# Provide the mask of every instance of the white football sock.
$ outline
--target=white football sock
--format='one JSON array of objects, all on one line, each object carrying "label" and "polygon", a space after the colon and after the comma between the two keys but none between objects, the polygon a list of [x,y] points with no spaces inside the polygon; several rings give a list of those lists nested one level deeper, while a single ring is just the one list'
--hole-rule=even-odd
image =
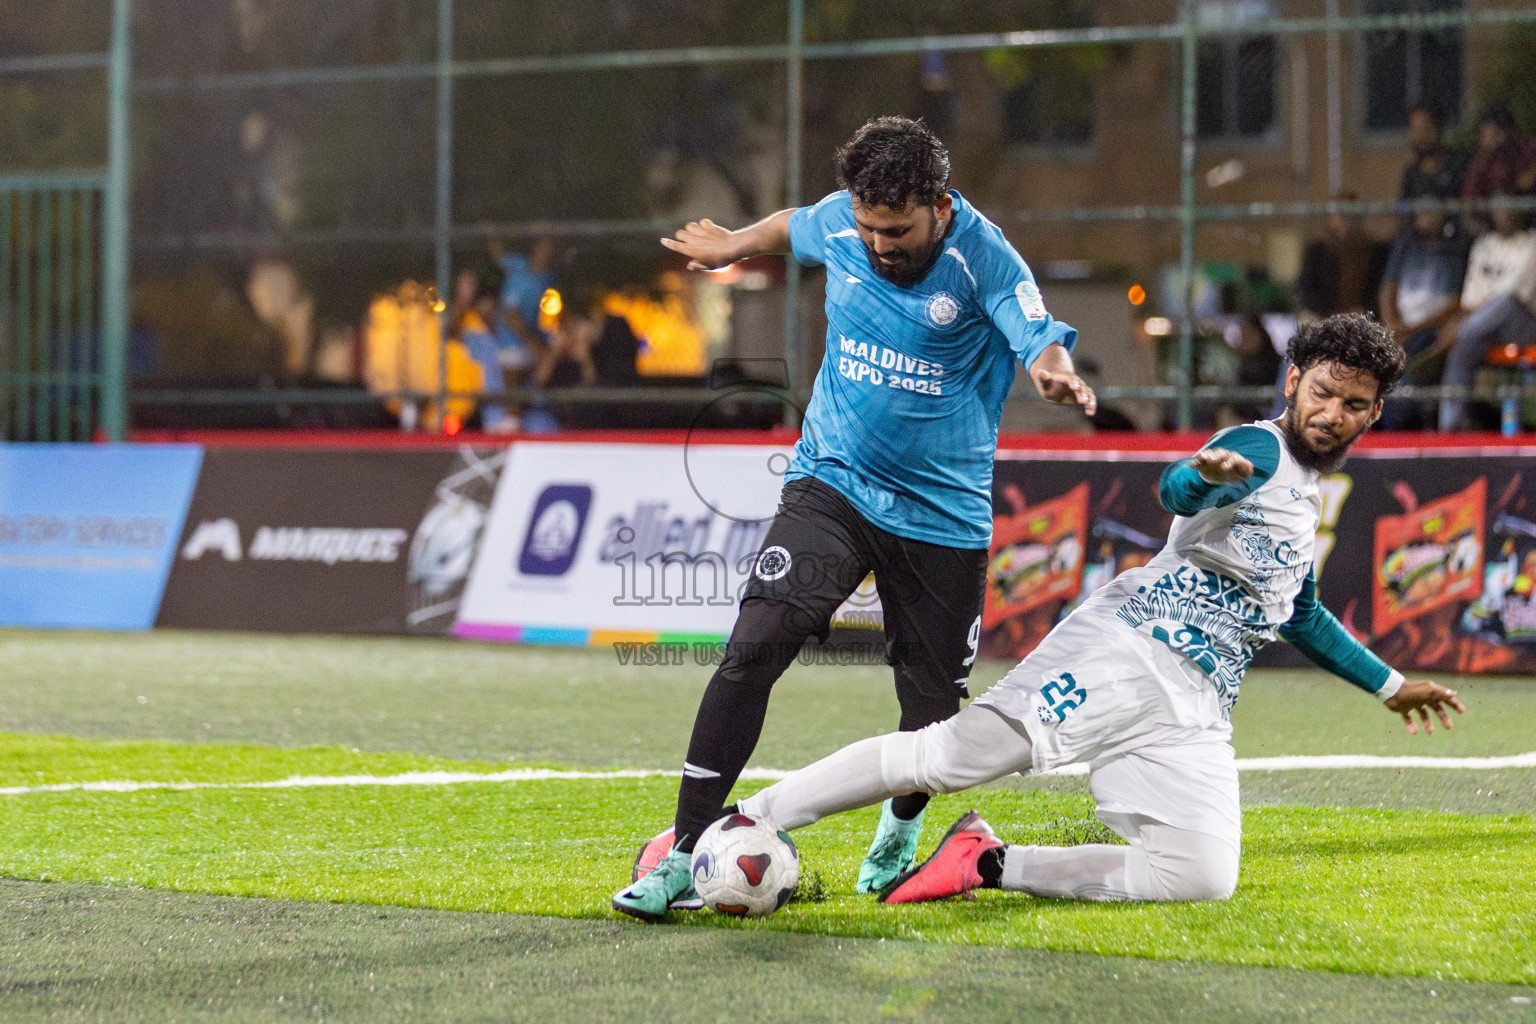
[{"label": "white football sock", "polygon": [[951,793],[1031,767],[1031,749],[1027,737],[987,708],[966,708],[953,718],[914,732],[899,732],[859,741],[813,764],[738,804],[743,813],[763,817],[785,829],[797,829],[834,813],[877,803],[891,797],[914,792]]},{"label": "white football sock", "polygon": [[1128,847],[1099,844],[1062,847],[1008,845],[1004,852],[1001,888],[1040,896],[1094,900],[1183,901],[1229,898],[1237,882],[1240,851],[1222,837],[1156,824],[1142,825]]}]

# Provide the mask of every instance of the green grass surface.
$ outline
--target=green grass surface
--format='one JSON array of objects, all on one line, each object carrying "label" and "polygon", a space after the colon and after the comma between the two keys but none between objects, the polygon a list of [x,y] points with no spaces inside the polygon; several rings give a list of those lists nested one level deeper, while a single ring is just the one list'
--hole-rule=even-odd
[{"label": "green grass surface", "polygon": [[[885,909],[850,891],[875,812],[846,814],[798,833],[807,869],[824,875],[833,896],[746,925],[707,914],[681,915],[678,928],[647,928],[616,920],[606,905],[641,840],[670,818],[676,780],[562,781],[404,787],[41,793],[0,797],[0,875],[62,882],[0,881],[0,1017],[7,1019],[189,1019],[852,1020],[1536,1020],[1532,988],[1499,988],[1494,982],[1536,984],[1536,771],[1375,770],[1244,773],[1245,855],[1239,893],[1227,904],[1104,907],[985,892],[977,901]],[[528,649],[401,638],[286,637],[166,632],[132,635],[0,631],[0,787],[108,780],[220,783],[426,770],[495,771],[514,764],[676,768],[708,669],[622,666],[606,651]],[[1471,710],[1453,733],[1413,739],[1371,699],[1317,672],[1253,672],[1234,717],[1239,756],[1329,753],[1492,755],[1535,749],[1536,683],[1522,679],[1458,680]],[[795,667],[779,685],[754,765],[792,768],[895,722],[889,669]],[[966,806],[979,806],[1009,840],[1066,843],[1099,832],[1083,778],[1019,779],[935,803],[925,846]],[[979,692],[1010,666],[980,664],[972,688]]]},{"label": "green grass surface", "polygon": [[[1306,807],[1260,807],[1246,814],[1244,868],[1238,895],[1230,902],[1171,906],[1105,906],[986,892],[977,900],[888,909],[851,890],[874,820],[874,808],[828,820],[797,834],[805,868],[823,873],[834,896],[824,902],[793,906],[753,928],[1267,965],[1523,983],[1536,982],[1529,937],[1536,933],[1536,818]],[[295,789],[37,793],[0,798],[0,872],[13,877],[102,882],[199,892],[564,916],[610,917],[608,898],[625,879],[635,846],[669,815],[676,784],[671,778]],[[67,751],[71,778],[208,779],[227,752],[232,782],[340,772],[378,774],[423,767],[456,769],[455,762],[321,750],[273,750],[244,746],[72,741],[0,736],[0,765],[40,750]],[[978,806],[1008,841],[1063,843],[1094,830],[1091,799],[1082,794],[991,787],[934,802],[928,844],[967,806]],[[714,914],[679,915],[682,923],[735,926]]]},{"label": "green grass surface", "polygon": [[[0,691],[0,729],[106,737],[249,741],[284,746],[335,745],[467,759],[541,761],[590,766],[679,767],[709,668],[620,666],[611,651],[516,647],[421,638],[295,636],[159,631],[142,634],[0,631],[0,660],[6,680]],[[1536,746],[1529,723],[1536,721],[1536,685],[1525,679],[1482,678],[1458,681],[1470,710],[1455,731],[1428,738],[1407,736],[1398,720],[1365,694],[1318,671],[1251,672],[1233,717],[1239,757],[1326,753],[1473,755],[1524,753]],[[773,767],[798,767],[858,738],[893,728],[898,714],[888,667],[833,668],[795,665],[777,685],[764,734],[752,764]],[[972,675],[972,693],[979,693],[1012,667],[1001,662],[980,662]]]},{"label": "green grass surface", "polygon": [[0,881],[0,1013],[6,1021],[217,1022],[239,1021],[480,1022],[688,1022],[801,1021],[856,1022],[918,1020],[959,1024],[1204,1020],[1233,1024],[1448,1021],[1526,1024],[1535,1018],[1529,989],[1431,979],[1399,979],[888,940],[883,941],[709,928],[639,928],[617,923],[178,894],[101,886]]}]

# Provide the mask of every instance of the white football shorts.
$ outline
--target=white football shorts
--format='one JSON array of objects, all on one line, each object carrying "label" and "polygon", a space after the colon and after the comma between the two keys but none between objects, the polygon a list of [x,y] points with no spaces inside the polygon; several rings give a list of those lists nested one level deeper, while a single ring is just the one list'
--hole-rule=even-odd
[{"label": "white football shorts", "polygon": [[1132,839],[1141,823],[1151,822],[1222,837],[1240,849],[1241,821],[1238,781],[1230,727],[1213,686],[1192,663],[1163,644],[1118,622],[1110,609],[1087,605],[1057,626],[1015,669],[974,701],[1011,721],[1029,737],[1033,750],[1033,772],[1040,773],[1073,764],[1088,764],[1099,818],[1118,833]]}]

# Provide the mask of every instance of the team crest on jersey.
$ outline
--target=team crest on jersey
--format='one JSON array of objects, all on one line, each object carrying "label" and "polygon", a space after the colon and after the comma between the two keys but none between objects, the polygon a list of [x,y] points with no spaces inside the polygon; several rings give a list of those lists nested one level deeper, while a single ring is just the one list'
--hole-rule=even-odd
[{"label": "team crest on jersey", "polygon": [[784,577],[790,569],[792,561],[790,553],[784,547],[776,545],[763,550],[760,554],[755,567],[755,574],[762,580],[771,582]]},{"label": "team crest on jersey", "polygon": [[960,306],[956,299],[947,292],[939,291],[927,300],[925,311],[928,319],[935,327],[947,327],[954,323],[960,314]]},{"label": "team crest on jersey", "polygon": [[1015,290],[1016,297],[1027,320],[1032,321],[1038,321],[1046,318],[1047,314],[1039,288],[1031,281],[1020,281]]}]

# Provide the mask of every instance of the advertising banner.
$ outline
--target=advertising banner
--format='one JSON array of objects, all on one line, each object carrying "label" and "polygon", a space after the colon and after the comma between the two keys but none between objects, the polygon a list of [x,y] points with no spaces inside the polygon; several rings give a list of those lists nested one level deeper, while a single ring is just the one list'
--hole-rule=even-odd
[{"label": "advertising banner", "polygon": [[[1321,478],[1322,506],[1315,556],[1320,598],[1351,633],[1404,673],[1536,673],[1536,472],[1536,462],[1519,456],[1439,453],[1407,455],[1358,453],[1338,472]],[[1165,464],[1183,453],[1134,453],[1134,461],[1085,461],[1042,454],[1002,455],[996,465],[994,492],[996,522],[982,643],[984,657],[1022,659],[1077,604],[1121,571],[1149,560],[1163,544],[1173,517],[1157,501],[1157,483]],[[1056,544],[1056,561],[1048,561],[1047,546],[1015,539],[1023,529],[1049,536],[1066,508],[1087,508],[1081,585],[1070,587],[1070,561]],[[1290,645],[1278,641],[1260,650],[1254,665],[1306,665]]]},{"label": "advertising banner", "polygon": [[149,628],[154,622],[197,476],[202,449],[186,445],[0,444],[0,625],[133,630]]},{"label": "advertising banner", "polygon": [[1142,461],[1087,461],[1001,454],[994,469],[994,530],[983,619],[982,656],[1015,661],[1034,648],[1051,628],[1091,593],[1129,567],[1145,564],[1161,547],[1173,518],[1158,503],[1157,482],[1167,460],[1153,453]]},{"label": "advertising banner", "polygon": [[452,626],[505,453],[480,453],[467,447],[454,450],[391,451],[316,449],[209,449],[158,618],[160,626],[309,632],[442,634]]},{"label": "advertising banner", "polygon": [[777,446],[530,443],[513,444],[454,633],[466,638],[520,642],[591,644],[625,641],[719,640],[728,634],[735,620],[738,599],[774,513],[792,449]]},{"label": "advertising banner", "polygon": [[1400,624],[1458,601],[1471,601],[1482,592],[1486,479],[1481,477],[1465,489],[1396,516],[1383,516],[1375,522],[1374,536],[1373,634],[1385,634]]}]

